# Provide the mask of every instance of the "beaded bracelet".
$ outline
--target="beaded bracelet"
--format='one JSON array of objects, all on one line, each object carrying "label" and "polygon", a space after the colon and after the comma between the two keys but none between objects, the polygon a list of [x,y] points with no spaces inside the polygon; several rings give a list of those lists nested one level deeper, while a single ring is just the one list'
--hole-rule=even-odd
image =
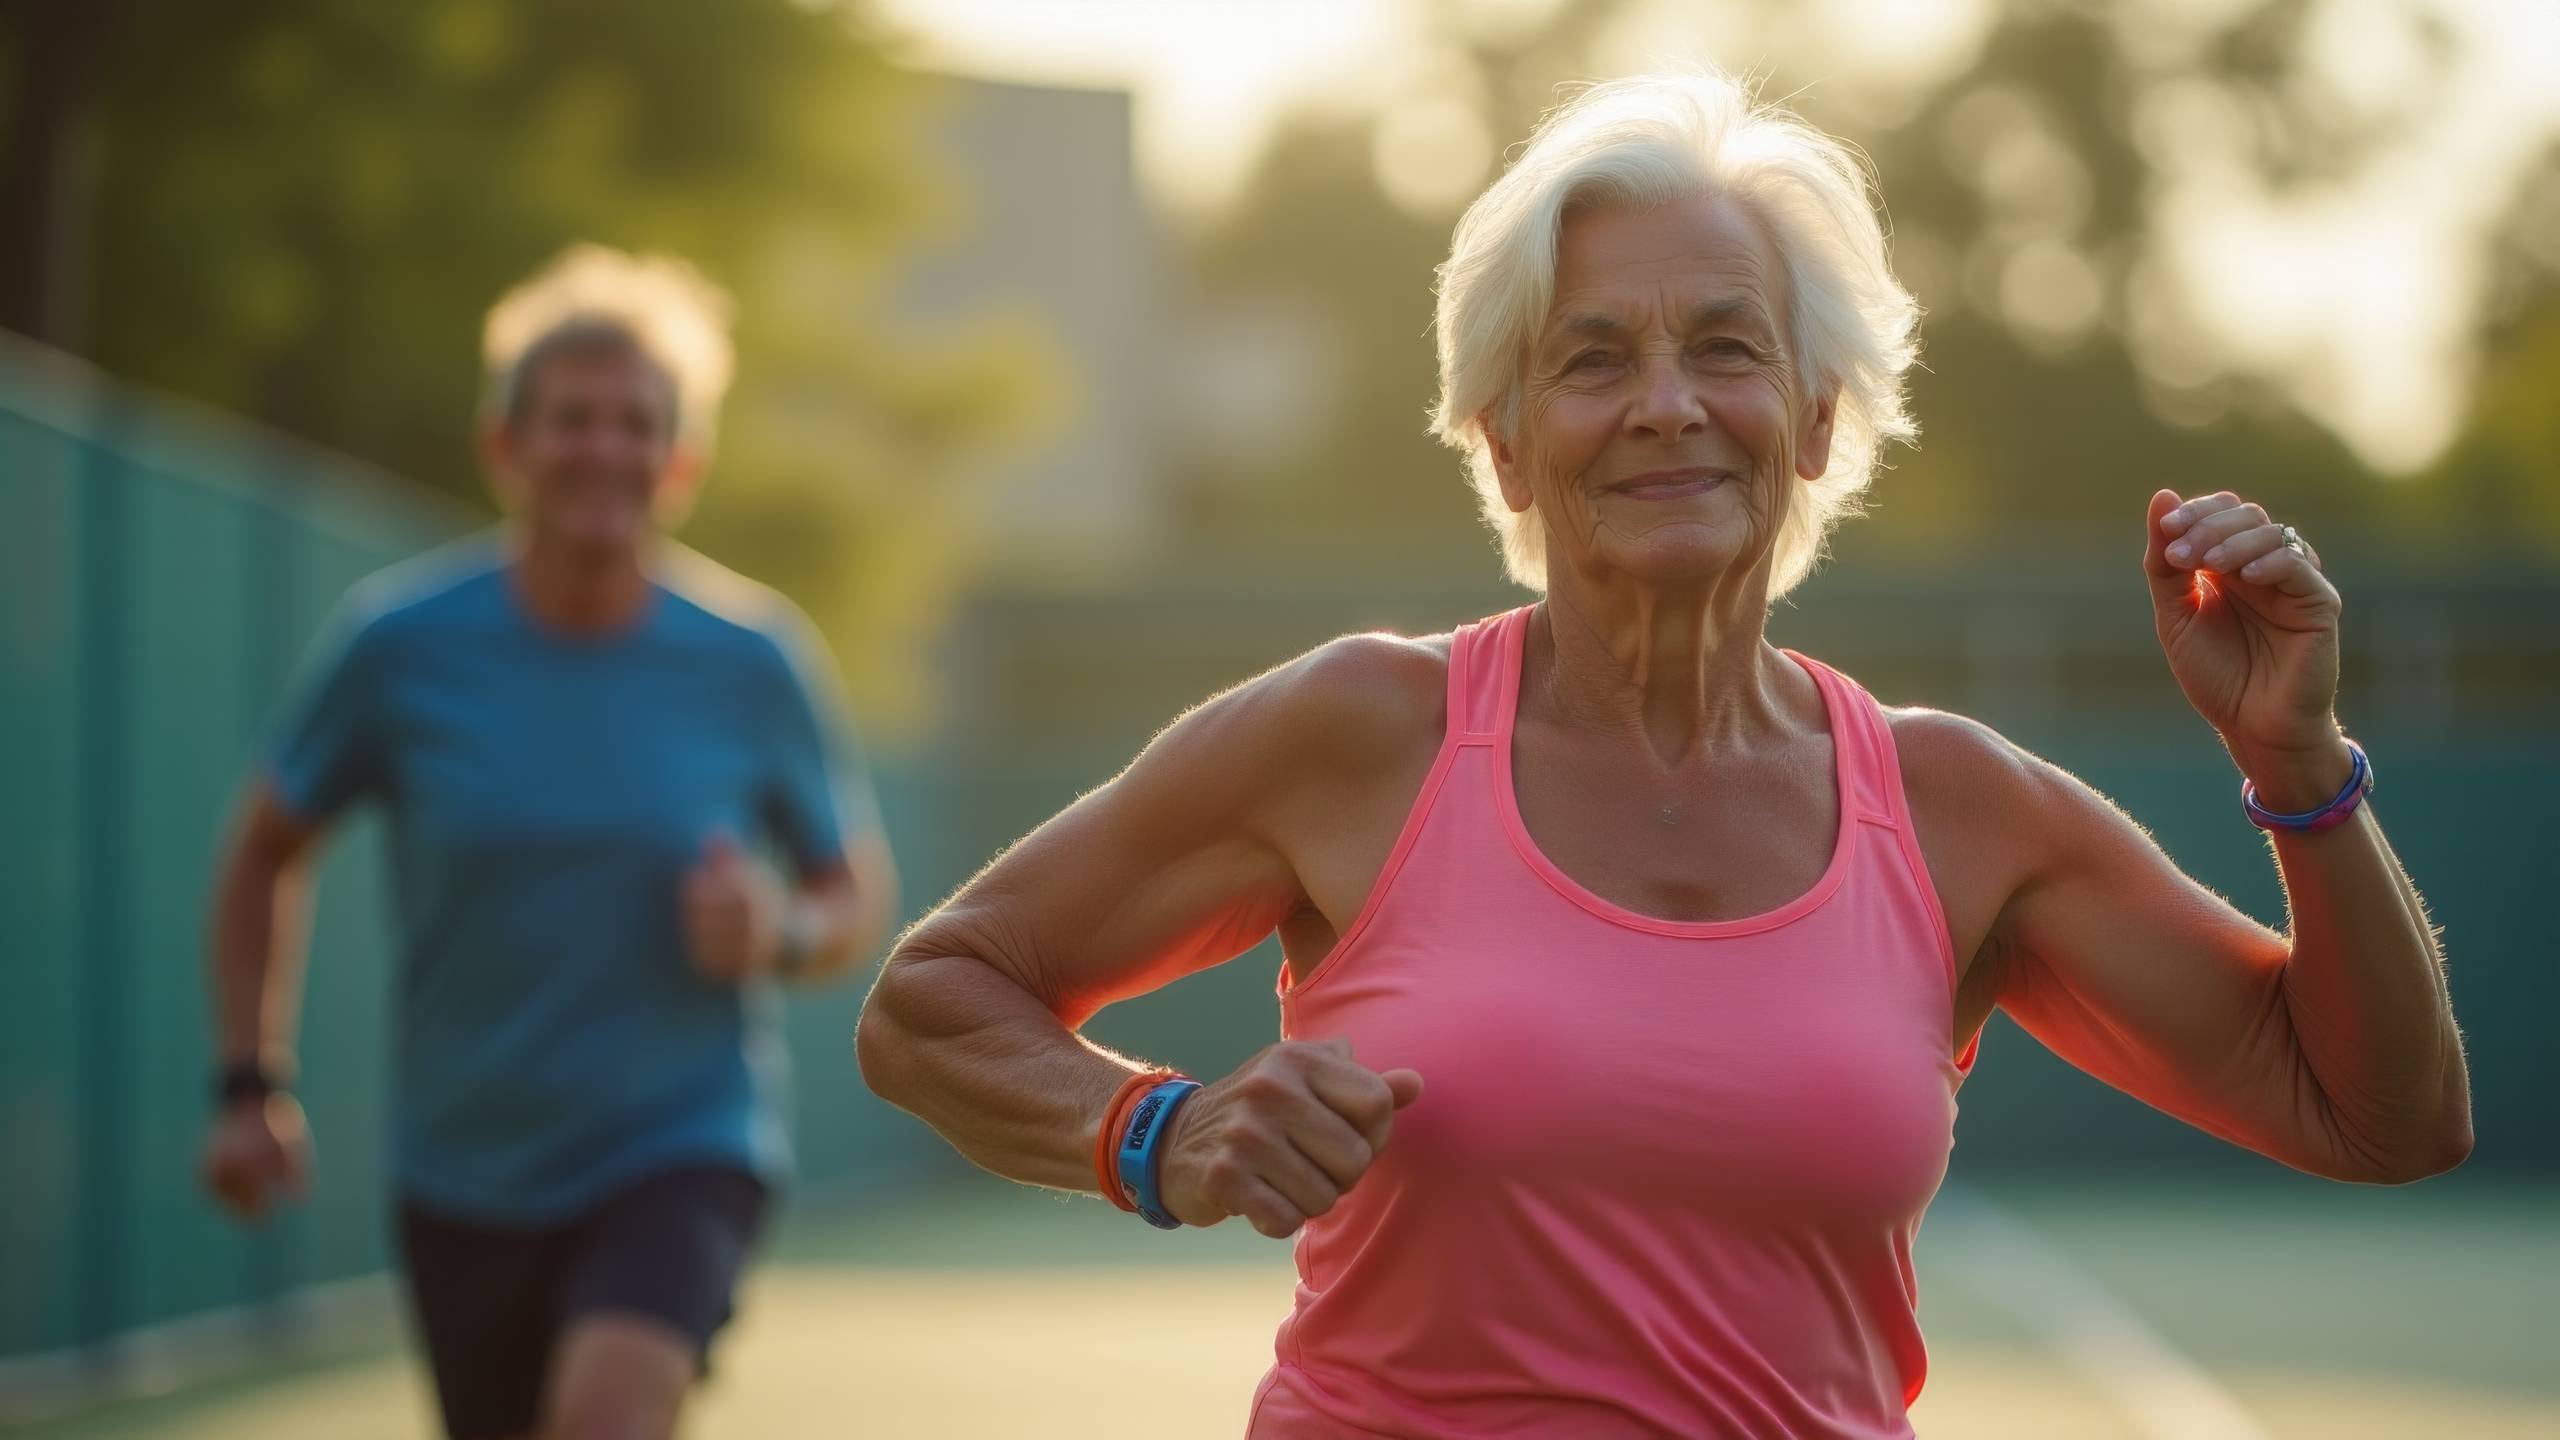
[{"label": "beaded bracelet", "polygon": [[2324,830],[2345,822],[2361,804],[2374,785],[2374,774],[2366,753],[2352,740],[2347,740],[2352,766],[2351,775],[2339,794],[2324,805],[2309,811],[2284,813],[2270,811],[2259,803],[2254,783],[2244,779],[2242,792],[2245,812],[2252,823],[2263,829],[2311,832]]}]

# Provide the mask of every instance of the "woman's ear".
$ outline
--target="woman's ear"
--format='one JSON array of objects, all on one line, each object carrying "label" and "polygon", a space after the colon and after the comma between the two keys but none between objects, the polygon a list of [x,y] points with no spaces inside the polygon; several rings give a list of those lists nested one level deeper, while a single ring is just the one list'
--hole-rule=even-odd
[{"label": "woman's ear", "polygon": [[1806,481],[1818,480],[1827,470],[1834,428],[1838,386],[1830,383],[1821,390],[1799,418],[1796,439],[1796,473]]},{"label": "woman's ear", "polygon": [[1476,418],[1486,443],[1487,452],[1505,501],[1514,513],[1527,513],[1534,505],[1534,495],[1523,472],[1516,448],[1495,429],[1490,408]]}]

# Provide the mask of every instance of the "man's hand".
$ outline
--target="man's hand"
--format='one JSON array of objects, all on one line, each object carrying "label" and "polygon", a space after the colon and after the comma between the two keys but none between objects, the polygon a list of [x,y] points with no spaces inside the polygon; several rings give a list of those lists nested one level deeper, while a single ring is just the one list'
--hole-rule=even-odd
[{"label": "man's hand", "polygon": [[727,831],[715,831],[705,842],[702,858],[683,880],[682,910],[689,951],[695,970],[706,978],[732,985],[773,970],[779,958],[788,901],[776,880],[746,853]]},{"label": "man's hand", "polygon": [[269,1206],[283,1199],[299,1200],[307,1192],[311,1163],[311,1144],[303,1110],[290,1095],[279,1092],[229,1103],[217,1114],[203,1150],[199,1175],[204,1186],[225,1209],[241,1220],[261,1219]]}]

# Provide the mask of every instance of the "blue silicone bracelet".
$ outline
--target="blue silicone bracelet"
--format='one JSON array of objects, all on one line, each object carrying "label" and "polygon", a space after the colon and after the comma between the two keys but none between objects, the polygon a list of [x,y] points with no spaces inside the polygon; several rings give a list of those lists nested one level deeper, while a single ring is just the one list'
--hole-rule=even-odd
[{"label": "blue silicone bracelet", "polygon": [[1163,1138],[1178,1107],[1203,1086],[1195,1080],[1174,1078],[1148,1091],[1132,1108],[1116,1153],[1117,1168],[1124,1190],[1148,1224],[1161,1229],[1178,1229],[1181,1223],[1164,1209],[1160,1194]]},{"label": "blue silicone bracelet", "polygon": [[2242,788],[2244,810],[2251,822],[2260,828],[2270,830],[2317,831],[2330,828],[2347,820],[2374,786],[2374,776],[2369,759],[2360,745],[2348,739],[2352,773],[2339,793],[2327,804],[2308,811],[2285,813],[2268,810],[2258,802],[2254,783],[2244,780]]}]

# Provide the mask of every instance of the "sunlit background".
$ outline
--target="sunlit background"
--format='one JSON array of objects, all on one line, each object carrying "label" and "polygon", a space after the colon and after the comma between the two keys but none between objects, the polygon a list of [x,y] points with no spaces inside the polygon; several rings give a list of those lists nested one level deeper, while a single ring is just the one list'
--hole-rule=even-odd
[{"label": "sunlit background", "polygon": [[[2258,497],[2314,538],[2348,598],[2344,719],[2376,755],[2379,809],[2444,928],[2478,1086],[2479,1151],[2464,1172],[2404,1193],[2326,1187],[2202,1139],[2066,1070],[2001,1021],[1965,1094],[1954,1181],[1924,1234],[1921,1281],[1935,1357],[1923,1435],[2295,1436],[2560,1434],[2560,1154],[2550,933],[2560,741],[2560,7],[2547,0],[1591,0],[730,0],[116,1],[0,13],[0,444],[0,1204],[0,1420],[42,1435],[424,1435],[424,1390],[398,1347],[378,1163],[388,943],[372,827],[339,844],[324,882],[303,1051],[321,1187],[304,1212],[246,1238],[217,1221],[189,1181],[207,1069],[198,937],[216,828],[286,673],[348,582],[491,517],[470,446],[479,317],[496,294],[578,239],[687,255],[737,296],[739,368],[708,493],[682,538],[799,600],[843,661],[917,907],[1119,763],[1183,705],[1347,628],[1437,630],[1514,603],[1453,456],[1429,441],[1431,275],[1456,217],[1568,81],[1705,62],[1743,73],[1873,157],[1900,272],[1925,305],[1921,430],[1773,631],[1901,702],[1976,713],[2114,793],[2191,869],[2273,924],[2282,899],[2226,762],[2159,662],[2137,567],[2142,504],[2156,485]],[[1170,1238],[975,1175],[860,1089],[846,1045],[858,985],[794,1008],[804,1189],[711,1386],[700,1434],[1102,1435],[1133,1333],[1177,1357],[1160,1434],[1234,1434],[1289,1292],[1286,1254],[1232,1228]],[[1104,1017],[1099,1033],[1192,1071],[1221,1071],[1275,1033],[1268,950]]]}]

